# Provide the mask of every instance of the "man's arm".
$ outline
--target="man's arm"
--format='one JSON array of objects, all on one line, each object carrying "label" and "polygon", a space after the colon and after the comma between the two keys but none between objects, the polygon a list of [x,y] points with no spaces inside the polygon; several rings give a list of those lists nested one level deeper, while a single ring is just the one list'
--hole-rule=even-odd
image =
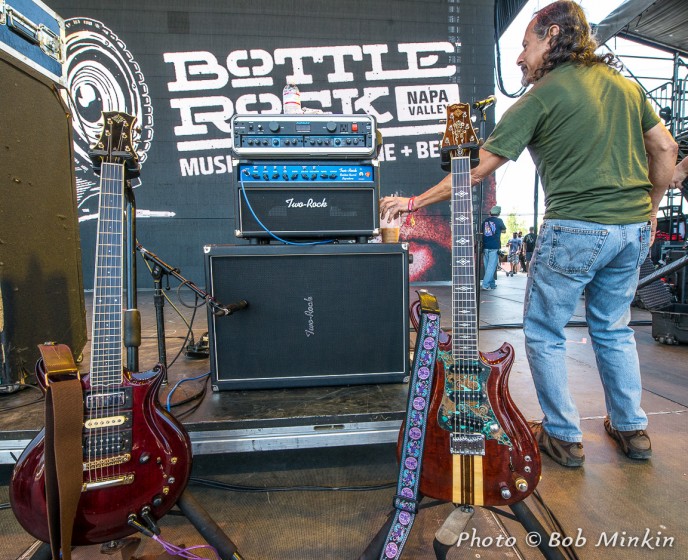
[{"label": "man's arm", "polygon": [[651,242],[653,242],[656,230],[657,214],[659,205],[671,182],[679,147],[661,121],[652,128],[645,132],[643,136],[649,164],[649,177],[652,187],[650,194],[652,206],[651,214],[652,234]]},{"label": "man's arm", "polygon": [[[412,211],[442,201],[451,199],[451,173],[434,186],[414,198]],[[480,153],[480,164],[471,170],[471,184],[475,185],[488,176],[505,163],[508,159],[494,154],[481,148]],[[409,211],[409,197],[385,197],[380,202],[380,212],[382,219],[386,218],[390,220],[393,216]]]}]

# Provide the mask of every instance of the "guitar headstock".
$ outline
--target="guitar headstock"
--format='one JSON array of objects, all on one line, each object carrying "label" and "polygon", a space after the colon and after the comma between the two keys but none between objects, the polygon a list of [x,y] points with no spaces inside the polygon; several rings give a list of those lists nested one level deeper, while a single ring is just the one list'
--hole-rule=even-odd
[{"label": "guitar headstock", "polygon": [[468,156],[470,152],[471,148],[475,148],[480,144],[472,126],[470,115],[470,106],[466,103],[455,103],[447,106],[446,129],[441,142],[441,166],[444,171],[450,171],[451,162],[451,157],[464,156]]},{"label": "guitar headstock", "polygon": [[[478,144],[478,139],[473,129],[470,114],[470,106],[466,103],[455,103],[447,106],[446,129],[441,144],[441,148],[452,146],[458,147],[464,144]],[[462,153],[453,155],[467,155],[468,148],[461,150]]]},{"label": "guitar headstock", "polygon": [[103,112],[103,126],[100,137],[89,153],[93,164],[94,171],[99,175],[102,163],[123,164],[128,179],[138,177],[140,173],[140,168],[137,154],[133,144],[134,124],[137,117],[121,112]]}]

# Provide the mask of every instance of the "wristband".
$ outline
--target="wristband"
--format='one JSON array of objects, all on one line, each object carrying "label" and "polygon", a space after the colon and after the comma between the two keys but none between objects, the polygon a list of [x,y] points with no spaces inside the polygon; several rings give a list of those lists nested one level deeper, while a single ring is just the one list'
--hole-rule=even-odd
[{"label": "wristband", "polygon": [[413,196],[409,198],[408,207],[408,212],[415,212],[416,210],[414,207],[415,196]]}]

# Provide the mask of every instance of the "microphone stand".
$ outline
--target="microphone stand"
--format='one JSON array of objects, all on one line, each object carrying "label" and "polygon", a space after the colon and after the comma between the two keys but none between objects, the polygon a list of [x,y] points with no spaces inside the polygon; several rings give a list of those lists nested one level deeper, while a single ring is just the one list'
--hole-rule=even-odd
[{"label": "microphone stand", "polygon": [[[480,181],[478,192],[477,208],[478,220],[474,223],[476,243],[476,264],[475,271],[476,275],[474,280],[475,284],[475,293],[477,294],[476,303],[476,319],[478,326],[480,319],[480,271],[483,260],[481,256],[483,252],[483,237],[480,230],[484,219],[483,205],[484,203],[484,181]],[[486,125],[486,111],[493,103],[487,105],[475,104],[472,106],[480,111],[480,118],[478,123],[479,129],[479,141],[482,145],[485,139]]]},{"label": "microphone stand", "polygon": [[219,303],[208,293],[180,274],[179,269],[168,264],[155,254],[148,250],[139,243],[137,243],[136,248],[142,255],[145,260],[154,263],[154,271],[156,265],[161,270],[160,274],[167,274],[172,276],[188,287],[210,306],[216,316],[230,315],[248,306],[248,301],[242,300],[231,304],[223,305]]}]

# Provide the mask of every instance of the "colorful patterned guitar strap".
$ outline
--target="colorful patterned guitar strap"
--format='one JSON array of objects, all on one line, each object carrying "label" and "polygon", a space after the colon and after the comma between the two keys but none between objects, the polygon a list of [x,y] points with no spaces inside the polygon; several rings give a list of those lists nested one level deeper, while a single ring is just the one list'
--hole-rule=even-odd
[{"label": "colorful patterned guitar strap", "polygon": [[417,335],[404,431],[397,490],[394,500],[395,516],[383,547],[380,560],[399,559],[418,510],[418,495],[424,442],[435,362],[437,357],[440,326],[440,318],[439,307],[435,296],[421,289],[418,293],[421,306],[421,315]]}]

